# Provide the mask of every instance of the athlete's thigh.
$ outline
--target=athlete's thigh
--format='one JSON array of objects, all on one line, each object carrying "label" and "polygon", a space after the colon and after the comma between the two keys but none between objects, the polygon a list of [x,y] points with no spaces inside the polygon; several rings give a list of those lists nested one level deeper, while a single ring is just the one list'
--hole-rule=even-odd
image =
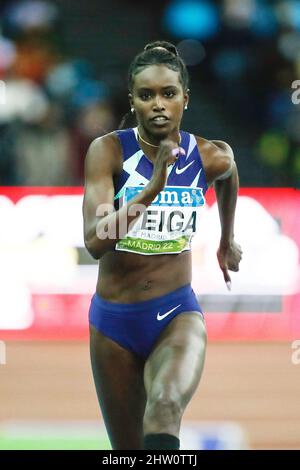
[{"label": "athlete's thigh", "polygon": [[180,401],[184,408],[195,391],[199,382],[202,372],[205,358],[206,340],[206,331],[204,321],[202,316],[195,312],[185,312],[176,316],[163,331],[157,341],[154,348],[145,365],[144,379],[147,395],[152,394],[153,397],[169,394],[175,399]]},{"label": "athlete's thigh", "polygon": [[90,349],[92,369],[99,402],[106,427],[113,449],[143,449],[143,430],[142,426],[146,400],[145,390],[143,380],[143,376],[144,362],[132,353],[125,349],[109,338],[105,337],[92,326],[90,326]]}]

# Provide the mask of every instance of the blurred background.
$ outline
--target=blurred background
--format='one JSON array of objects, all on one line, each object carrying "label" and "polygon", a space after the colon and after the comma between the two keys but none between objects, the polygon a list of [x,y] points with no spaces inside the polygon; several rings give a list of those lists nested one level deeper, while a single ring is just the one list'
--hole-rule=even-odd
[{"label": "blurred background", "polygon": [[107,448],[108,444],[97,403],[89,364],[87,334],[87,312],[96,281],[97,266],[83,247],[81,213],[84,157],[91,140],[117,128],[123,115],[129,111],[127,93],[127,69],[134,56],[150,41],[162,39],[174,42],[186,63],[190,74],[191,101],[181,128],[209,139],[225,140],[233,147],[239,170],[241,188],[236,217],[236,236],[245,253],[240,273],[233,275],[233,292],[226,293],[215,256],[219,234],[217,210],[213,190],[209,191],[203,215],[204,231],[194,239],[193,283],[206,313],[209,339],[207,361],[202,381],[184,416],[182,441],[184,449],[252,448],[300,448],[300,321],[298,317],[300,306],[299,250],[300,246],[300,2],[296,0],[199,0],[150,2],[123,0],[77,2],[68,0],[46,1],[1,1],[0,8],[0,319],[0,448]]}]

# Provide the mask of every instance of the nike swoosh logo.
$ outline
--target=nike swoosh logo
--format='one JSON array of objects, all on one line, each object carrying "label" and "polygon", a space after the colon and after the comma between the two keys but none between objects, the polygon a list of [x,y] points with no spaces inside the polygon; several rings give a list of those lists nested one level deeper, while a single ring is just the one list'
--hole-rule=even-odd
[{"label": "nike swoosh logo", "polygon": [[189,163],[189,164],[182,168],[181,169],[177,168],[175,169],[177,170],[175,170],[177,174],[180,174],[187,170],[187,168],[188,168],[193,164],[195,160],[193,160],[193,161]]},{"label": "nike swoosh logo", "polygon": [[159,311],[157,315],[157,320],[159,320],[159,321],[163,319],[173,312],[176,309],[182,305],[183,304],[180,304],[178,305],[172,309],[162,315],[161,316]]}]

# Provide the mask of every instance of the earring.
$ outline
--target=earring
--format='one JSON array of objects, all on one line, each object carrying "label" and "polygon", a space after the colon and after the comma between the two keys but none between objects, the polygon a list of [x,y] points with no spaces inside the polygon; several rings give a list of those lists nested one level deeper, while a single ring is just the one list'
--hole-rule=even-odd
[{"label": "earring", "polygon": [[132,106],[131,108],[131,113],[134,113],[135,111],[135,110]]},{"label": "earring", "polygon": [[185,104],[184,110],[187,110],[188,108],[187,104],[186,106]]}]

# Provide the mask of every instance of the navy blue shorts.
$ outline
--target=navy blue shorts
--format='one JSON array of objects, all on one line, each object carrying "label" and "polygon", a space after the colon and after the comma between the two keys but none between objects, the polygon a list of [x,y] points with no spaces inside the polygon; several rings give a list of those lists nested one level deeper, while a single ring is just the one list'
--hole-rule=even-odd
[{"label": "navy blue shorts", "polygon": [[183,312],[198,312],[202,317],[203,314],[194,292],[190,284],[188,284],[168,294],[146,301],[129,304],[110,302],[101,298],[96,292],[92,298],[89,313],[89,323],[104,335],[110,338],[126,349],[146,359],[151,352],[156,341],[160,334],[173,318]]}]

